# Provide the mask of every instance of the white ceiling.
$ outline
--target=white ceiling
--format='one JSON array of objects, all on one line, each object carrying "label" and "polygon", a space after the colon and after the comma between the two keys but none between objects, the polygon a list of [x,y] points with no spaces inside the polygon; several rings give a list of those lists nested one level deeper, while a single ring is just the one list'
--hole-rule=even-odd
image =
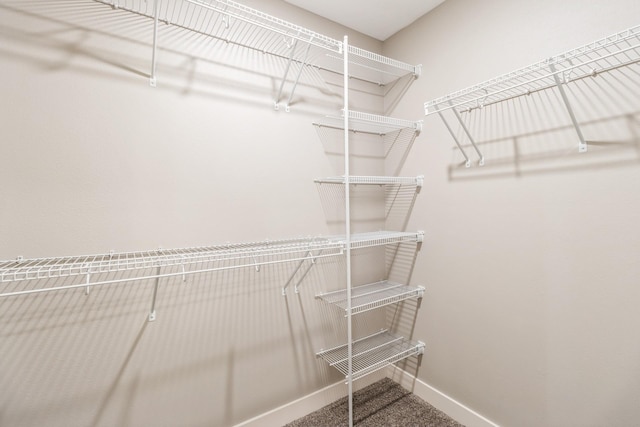
[{"label": "white ceiling", "polygon": [[283,0],[285,1],[333,21],[382,41],[404,28],[443,2],[445,0]]}]

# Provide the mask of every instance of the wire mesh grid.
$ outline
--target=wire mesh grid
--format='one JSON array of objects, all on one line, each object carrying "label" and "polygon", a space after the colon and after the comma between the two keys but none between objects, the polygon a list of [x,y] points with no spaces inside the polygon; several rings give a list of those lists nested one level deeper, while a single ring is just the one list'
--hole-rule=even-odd
[{"label": "wire mesh grid", "polygon": [[[424,344],[420,342],[415,342],[403,337],[396,336],[387,330],[383,330],[379,332],[353,342],[352,351],[352,379],[356,380],[396,362],[412,356],[416,356],[424,352]],[[318,356],[337,369],[348,378],[348,345],[343,345],[331,349],[318,352]]]},{"label": "wire mesh grid", "polygon": [[[5,287],[0,292],[0,297],[52,291],[84,286],[80,285],[51,286],[46,280],[69,277],[130,272],[128,277],[113,277],[85,283],[90,286],[200,273],[276,264],[302,260],[338,256],[344,253],[346,238],[342,236],[337,236],[306,238],[230,244],[214,246],[177,249],[160,249],[147,251],[101,254],[51,258],[21,259],[0,261],[0,283],[32,281],[35,285],[30,289]],[[421,233],[393,232],[378,232],[372,233],[355,234],[352,238],[352,248],[361,248],[420,239]],[[176,267],[178,271],[160,272],[160,268]],[[156,268],[156,273],[149,272]]]},{"label": "wire mesh grid", "polygon": [[[424,176],[410,177],[384,176],[349,176],[349,183],[355,185],[404,185],[421,186],[423,182]],[[328,177],[315,179],[314,182],[318,183],[337,184],[344,184],[346,181],[344,176],[337,176],[335,177]]]},{"label": "wire mesh grid", "polygon": [[354,234],[351,239],[351,248],[353,249],[366,248],[376,246],[408,242],[413,242],[418,243],[422,242],[423,232],[402,232],[381,231],[377,232],[371,232]]},{"label": "wire mesh grid", "polygon": [[477,108],[521,96],[530,94],[556,86],[560,83],[565,83],[617,69],[621,67],[640,62],[640,25],[552,57],[542,61],[445,96],[425,103],[425,114],[427,115],[454,108],[463,110]]},{"label": "wire mesh grid", "polygon": [[[403,129],[409,129],[419,133],[422,129],[422,121],[413,121],[355,111],[349,111],[349,130],[354,132],[369,133],[380,135],[385,135],[391,132]],[[326,116],[313,123],[316,126],[344,130],[344,120],[343,116]]]},{"label": "wire mesh grid", "polygon": [[[420,298],[424,293],[425,287],[406,285],[385,280],[352,288],[352,314],[356,314],[371,310],[412,298]],[[347,300],[346,289],[337,291],[320,294],[316,297],[321,299],[327,303],[332,304],[346,311],[347,309]]]},{"label": "wire mesh grid", "polygon": [[[295,61],[314,65],[341,74],[343,42],[260,11],[230,0],[178,0],[171,2],[160,2],[158,8],[158,21],[258,51],[286,58],[292,57]],[[417,78],[421,67],[408,64],[350,45],[349,52],[358,69],[352,70],[354,75],[378,83],[387,83],[412,72]],[[150,18],[155,18],[154,2],[143,0],[93,0],[118,9],[138,14]],[[314,48],[307,53],[303,46],[295,49],[296,41]]]}]

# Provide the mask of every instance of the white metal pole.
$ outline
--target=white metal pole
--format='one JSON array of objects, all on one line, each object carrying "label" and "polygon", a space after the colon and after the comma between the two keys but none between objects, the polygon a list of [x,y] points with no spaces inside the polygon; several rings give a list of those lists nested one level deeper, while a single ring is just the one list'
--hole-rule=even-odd
[{"label": "white metal pole", "polygon": [[159,10],[159,4],[161,0],[154,0],[154,18],[153,39],[152,62],[150,81],[150,87],[156,87],[156,60],[157,42],[158,32]]},{"label": "white metal pole", "polygon": [[349,422],[349,427],[353,427],[353,386],[352,373],[353,369],[352,360],[353,355],[352,340],[352,313],[351,290],[351,238],[350,215],[350,169],[349,165],[350,161],[349,146],[349,77],[348,36],[345,36],[343,45],[344,67],[344,159],[345,165],[344,169],[345,181],[345,219],[346,265],[347,329],[348,368],[347,373],[348,390]]}]

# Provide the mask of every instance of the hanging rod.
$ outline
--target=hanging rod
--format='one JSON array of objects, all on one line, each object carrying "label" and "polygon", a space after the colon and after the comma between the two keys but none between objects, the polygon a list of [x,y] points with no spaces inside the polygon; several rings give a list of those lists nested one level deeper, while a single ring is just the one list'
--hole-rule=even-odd
[{"label": "hanging rod", "polygon": [[433,114],[450,109],[469,110],[520,96],[528,95],[543,88],[557,87],[555,79],[558,78],[564,83],[588,76],[594,77],[604,70],[614,69],[636,63],[640,61],[640,25],[620,32],[572,50],[567,51],[531,65],[436,99],[424,103],[425,115]]}]

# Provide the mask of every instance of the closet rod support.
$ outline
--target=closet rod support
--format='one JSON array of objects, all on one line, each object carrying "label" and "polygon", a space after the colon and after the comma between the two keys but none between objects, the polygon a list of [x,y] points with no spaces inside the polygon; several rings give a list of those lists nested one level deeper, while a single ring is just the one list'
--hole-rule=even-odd
[{"label": "closet rod support", "polygon": [[86,276],[85,283],[86,284],[85,291],[85,295],[87,295],[87,297],[90,293],[90,279],[91,273],[90,275],[89,267],[87,267],[88,269]]},{"label": "closet rod support", "polygon": [[[479,158],[479,163],[478,161],[479,166],[484,166],[484,157],[478,148],[474,139],[471,135],[468,129],[461,118],[459,113],[456,108],[452,108],[455,116],[461,127],[467,136],[477,154]],[[452,105],[451,103],[450,101],[450,105]]]},{"label": "closet rod support", "polygon": [[287,45],[291,52],[290,53],[284,75],[280,85],[279,90],[274,102],[274,109],[279,111],[279,104],[280,100],[283,90],[293,59],[297,46],[298,40],[296,39],[292,46]]},{"label": "closet rod support", "polygon": [[559,76],[555,66],[552,62],[549,66],[553,74],[554,79],[560,93],[561,97],[569,115],[579,140],[578,147],[578,151],[581,153],[587,152],[587,144],[585,140],[568,97],[564,89],[562,80]]},{"label": "closet rod support", "polygon": [[157,270],[157,276],[155,281],[152,299],[152,302],[150,312],[148,316],[148,322],[152,322],[156,320],[156,308],[155,310],[157,295],[158,287],[160,279],[160,267],[158,267]]},{"label": "closet rod support", "polygon": [[310,249],[303,259],[302,258],[285,284],[282,289],[282,296],[287,297],[287,289],[306,260],[310,259],[311,263],[294,286],[294,291],[296,294],[299,293],[299,286],[302,281],[306,276],[310,270],[316,263],[316,259],[322,254],[322,250],[319,251],[317,255],[314,255]]},{"label": "closet rod support", "polygon": [[286,104],[285,110],[286,112],[290,112],[290,105],[296,89],[303,70],[306,64],[306,63],[311,45],[312,44],[308,44],[305,53],[304,58],[301,64],[299,69],[292,89]]},{"label": "closet rod support", "polygon": [[471,162],[469,158],[461,144],[456,135],[440,110],[437,110],[437,112],[444,124],[449,133],[452,137],[456,145],[465,159],[465,167],[468,168],[471,166]]},{"label": "closet rod support", "polygon": [[152,59],[150,80],[149,85],[155,88],[157,83],[156,74],[156,61],[157,43],[158,33],[159,11],[159,4],[161,0],[154,0],[154,19],[153,36]]}]

